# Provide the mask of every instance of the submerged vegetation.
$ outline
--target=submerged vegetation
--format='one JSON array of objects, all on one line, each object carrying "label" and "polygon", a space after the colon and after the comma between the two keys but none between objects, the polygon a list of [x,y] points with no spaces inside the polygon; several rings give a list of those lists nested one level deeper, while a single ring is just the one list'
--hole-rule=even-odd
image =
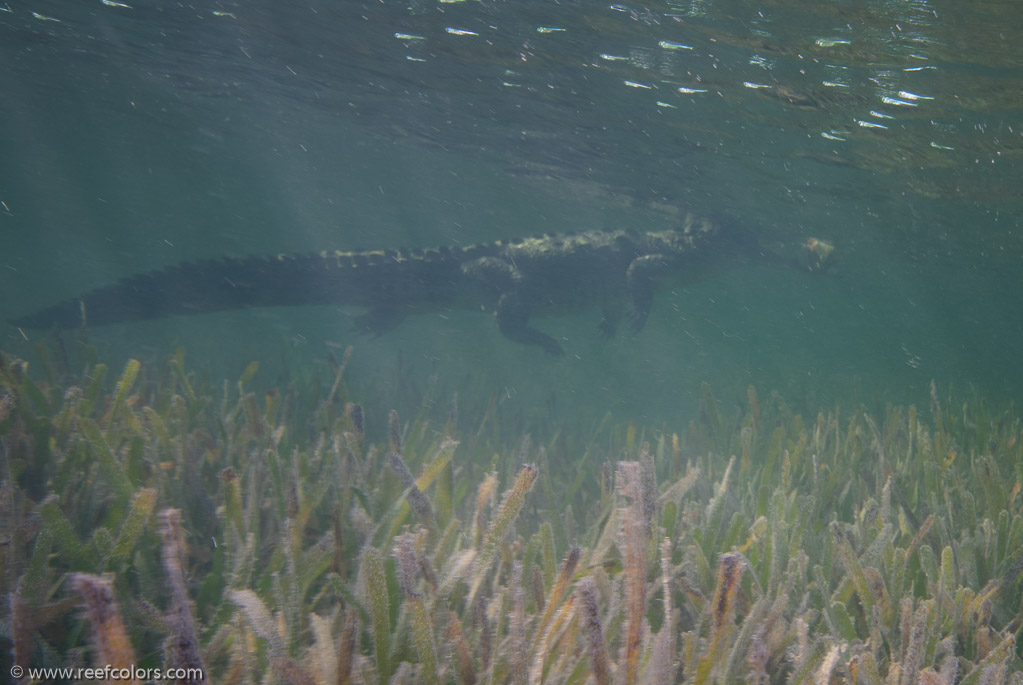
[{"label": "submerged vegetation", "polygon": [[[437,683],[1023,683],[1017,639],[1023,620],[1019,577],[1023,566],[1023,427],[1012,411],[993,413],[978,399],[956,405],[933,390],[928,410],[888,407],[883,416],[834,410],[805,420],[774,395],[762,403],[752,387],[743,410],[726,416],[705,385],[701,414],[687,426],[646,432],[606,421],[584,442],[561,434],[538,446],[527,436],[501,436],[491,410],[473,430],[461,425],[454,405],[443,419],[365,416],[343,382],[350,350],[321,391],[292,386],[256,395],[253,363],[238,381],[208,388],[178,354],[151,368],[131,360],[110,388],[107,367],[92,360],[78,379],[43,362],[42,380],[22,360],[0,355],[0,434],[3,529],[0,568],[7,603],[1,615],[11,663],[23,666],[198,667],[180,681],[244,683],[338,684]],[[376,441],[365,424],[387,428]]]}]

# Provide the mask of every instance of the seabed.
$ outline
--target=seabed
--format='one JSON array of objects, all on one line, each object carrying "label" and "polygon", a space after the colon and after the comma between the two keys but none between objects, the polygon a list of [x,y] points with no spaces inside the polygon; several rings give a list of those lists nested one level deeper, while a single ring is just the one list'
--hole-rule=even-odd
[{"label": "seabed", "polygon": [[418,417],[367,416],[344,382],[351,350],[321,387],[254,391],[255,363],[238,380],[209,385],[188,369],[181,350],[159,365],[130,361],[116,380],[93,358],[79,375],[46,360],[34,365],[0,353],[0,432],[2,533],[3,633],[10,667],[194,668],[181,682],[272,684],[415,683],[1023,683],[1017,638],[1023,623],[1020,582],[1023,565],[1023,429],[1012,408],[994,412],[981,399],[952,400],[933,387],[929,407],[890,407],[880,416],[852,406],[799,417],[776,394],[761,402],[752,386],[743,409],[726,416],[704,384],[700,416],[687,425],[648,429],[607,420],[590,436],[554,435],[541,444],[524,435],[506,435],[494,406],[472,427],[453,407],[437,418],[426,405]]}]

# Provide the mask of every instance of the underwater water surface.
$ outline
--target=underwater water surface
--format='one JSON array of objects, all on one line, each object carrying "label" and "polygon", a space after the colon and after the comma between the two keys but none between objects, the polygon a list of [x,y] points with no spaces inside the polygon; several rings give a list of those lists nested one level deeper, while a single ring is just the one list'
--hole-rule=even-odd
[{"label": "underwater water surface", "polygon": [[[470,563],[442,533],[483,482],[490,493],[528,489],[520,462],[543,463],[581,521],[574,531],[531,529],[492,579],[490,565],[464,577],[470,602],[453,608],[467,631],[480,625],[471,606],[478,591],[512,611],[515,593],[496,580],[528,584],[534,556],[548,590],[571,543],[596,548],[613,503],[635,502],[634,478],[625,467],[615,489],[610,465],[619,459],[654,459],[657,481],[670,489],[657,500],[674,565],[709,563],[691,586],[731,601],[730,580],[714,575],[719,554],[747,553],[761,541],[757,520],[788,537],[809,515],[847,522],[854,544],[829,548],[826,575],[876,540],[899,546],[904,562],[867,554],[888,583],[892,567],[907,579],[907,597],[942,596],[929,586],[969,517],[974,543],[1002,511],[1008,531],[1018,518],[1018,421],[1014,413],[1023,386],[1023,13],[1011,2],[669,1],[651,3],[426,0],[156,3],[0,1],[0,349],[4,352],[0,437],[5,437],[8,536],[24,548],[6,561],[5,590],[14,594],[39,528],[23,522],[83,512],[76,533],[83,541],[100,531],[96,552],[67,545],[42,590],[24,591],[25,607],[63,594],[87,594],[93,578],[71,573],[115,573],[117,593],[127,593],[121,574],[148,552],[148,590],[159,573],[157,509],[179,508],[204,535],[228,519],[242,545],[263,510],[263,540],[291,536],[300,518],[311,540],[361,505],[330,568],[347,593],[361,549],[387,568],[395,640],[392,660],[364,650],[360,677],[419,680],[429,673],[396,607],[422,590],[399,589],[395,566],[437,543],[453,564]],[[327,251],[416,250],[519,240],[536,234],[677,229],[693,216],[740,230],[783,260],[724,260],[659,276],[652,307],[641,332],[624,325],[607,337],[599,300],[533,314],[530,323],[560,343],[560,357],[501,335],[492,308],[448,300],[419,309],[375,334],[360,330],[363,310],[340,294],[327,304],[263,305],[54,331],[16,323],[55,304],[131,276],[193,262]],[[835,645],[864,641],[881,624],[911,633],[893,601],[872,624],[862,573],[831,578],[834,592],[816,616],[793,611],[787,641],[771,643],[771,676],[776,682],[828,660]],[[286,549],[273,555],[275,569],[248,585],[237,568],[199,600],[200,643],[224,662],[231,605],[257,623],[285,565]],[[453,494],[430,492],[440,513],[415,519],[427,532],[417,543],[395,522],[412,523],[387,507],[410,486],[399,468],[377,481],[372,470],[406,448],[412,466],[452,479]],[[729,504],[754,528],[688,547],[675,540],[686,508],[674,496],[702,468],[699,504],[687,512],[732,530],[709,505],[719,483],[741,483]],[[998,630],[1018,632],[1017,531],[1006,533],[996,558],[977,553],[956,586],[973,586],[979,608],[987,579],[1000,578],[1017,599],[994,611]],[[713,668],[724,640],[698,600],[691,619],[649,615],[656,633],[665,620],[680,622],[708,659],[703,677],[735,682],[746,656]],[[289,604],[287,644],[269,652],[280,677],[311,643],[304,615],[324,612],[322,578],[308,578],[311,606]],[[749,561],[743,617],[780,572],[762,555]],[[597,578],[602,613],[618,573],[644,552],[584,557],[611,579]],[[481,491],[472,522],[475,555],[496,555],[511,518],[488,539]],[[340,506],[308,484],[336,467],[322,446],[332,444],[350,484],[338,486]],[[977,477],[978,489],[1014,472],[989,508],[953,504]],[[294,448],[282,472],[248,474],[252,454]],[[950,479],[948,501],[895,475],[940,473]],[[192,595],[218,554],[205,547],[186,567]],[[551,627],[540,600],[527,601],[531,646]],[[480,643],[470,641],[474,670],[497,682],[520,666],[484,666]],[[210,501],[194,503],[168,474],[195,473]],[[137,549],[116,541],[123,517],[146,521]],[[810,633],[833,636],[786,663],[780,654]],[[786,559],[810,595],[824,582],[795,561],[798,539]],[[134,644],[154,650],[154,625],[129,617]],[[67,474],[92,463],[100,471],[88,491],[76,491]],[[256,492],[235,510],[227,467]],[[985,667],[1009,662],[976,643],[965,659]],[[473,453],[456,476],[442,437]],[[347,462],[340,436],[356,433],[351,403],[366,412]],[[554,681],[589,677],[565,657]],[[864,513],[867,499],[885,509],[876,531]],[[81,649],[39,630],[51,652]],[[928,417],[927,450],[916,431],[916,407]],[[836,475],[842,463],[857,474],[843,494]],[[333,615],[336,634],[350,630],[352,612]],[[508,560],[525,549],[525,582]],[[649,518],[651,570],[661,556]],[[359,605],[361,629],[383,620]],[[119,371],[141,362],[138,386]],[[761,426],[756,392],[775,426]],[[892,443],[907,462],[890,471]],[[849,606],[845,619],[827,613],[835,603]],[[6,614],[6,636],[16,632],[14,609]],[[543,521],[548,500],[526,511]],[[521,448],[522,435],[533,435],[533,448]]]}]

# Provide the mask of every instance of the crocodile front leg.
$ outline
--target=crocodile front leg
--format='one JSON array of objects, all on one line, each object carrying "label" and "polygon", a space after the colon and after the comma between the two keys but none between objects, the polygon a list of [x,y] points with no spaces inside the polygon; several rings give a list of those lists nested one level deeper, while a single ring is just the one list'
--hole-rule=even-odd
[{"label": "crocodile front leg", "polygon": [[631,299],[631,308],[627,316],[633,331],[637,333],[643,329],[651,308],[654,289],[654,278],[658,275],[663,273],[670,267],[669,260],[662,254],[651,254],[636,258],[630,264],[626,273],[627,279],[627,286]]}]

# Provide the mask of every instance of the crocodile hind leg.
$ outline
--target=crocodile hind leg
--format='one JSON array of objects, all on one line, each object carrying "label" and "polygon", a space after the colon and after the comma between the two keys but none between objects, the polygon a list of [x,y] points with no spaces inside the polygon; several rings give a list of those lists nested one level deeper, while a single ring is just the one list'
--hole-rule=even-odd
[{"label": "crocodile hind leg", "polygon": [[519,293],[514,292],[504,294],[499,301],[496,313],[496,317],[499,329],[506,338],[515,342],[528,345],[537,345],[550,355],[557,356],[562,355],[564,351],[561,346],[553,337],[528,325],[530,308]]},{"label": "crocodile hind leg", "polygon": [[527,323],[532,309],[521,292],[523,274],[511,263],[503,259],[492,257],[483,257],[463,264],[461,268],[464,274],[486,286],[496,292],[502,293],[497,306],[496,317],[500,332],[508,339],[521,344],[539,346],[547,353],[555,356],[563,354],[563,348],[552,337],[532,327]]},{"label": "crocodile hind leg", "polygon": [[668,269],[669,265],[668,260],[661,254],[651,254],[638,257],[632,261],[627,271],[627,285],[631,300],[631,306],[627,317],[633,331],[639,333],[644,327],[652,305],[654,289],[654,278]]},{"label": "crocodile hind leg", "polygon": [[492,257],[481,257],[462,264],[461,269],[464,274],[480,283],[492,288],[497,292],[506,292],[514,288],[519,287],[523,279],[522,273],[511,263],[503,259]]}]

